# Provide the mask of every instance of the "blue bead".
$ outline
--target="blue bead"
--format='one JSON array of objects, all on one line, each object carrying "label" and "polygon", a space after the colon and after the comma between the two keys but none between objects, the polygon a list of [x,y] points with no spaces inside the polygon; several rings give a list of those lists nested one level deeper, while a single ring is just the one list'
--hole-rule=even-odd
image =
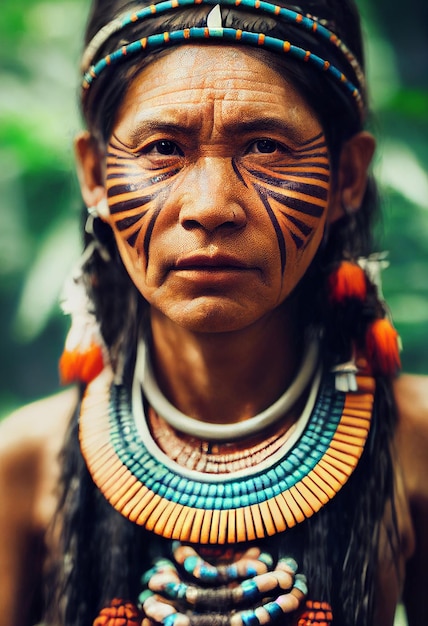
[{"label": "blue bead", "polygon": [[224,484],[224,496],[228,498],[230,498],[233,496],[234,492],[233,488],[234,484],[229,482]]},{"label": "blue bead", "polygon": [[299,590],[305,595],[307,595],[308,591],[307,582],[306,577],[302,574],[296,574],[293,585],[293,587]]},{"label": "blue bead", "polygon": [[248,506],[250,503],[250,499],[248,495],[247,494],[243,494],[240,498],[238,497],[234,498],[232,504],[232,508],[239,508]]},{"label": "blue bead", "polygon": [[203,563],[200,567],[199,574],[201,579],[210,581],[214,580],[218,578],[218,572],[216,568],[211,566],[209,566]]},{"label": "blue bead", "polygon": [[138,597],[138,601],[141,607],[143,605],[146,600],[150,597],[154,595],[154,593],[149,590],[144,590]]},{"label": "blue bead", "polygon": [[218,510],[228,509],[232,508],[230,500],[226,499],[224,499],[221,497],[217,497],[213,499],[213,509]]},{"label": "blue bead", "polygon": [[216,497],[218,493],[217,488],[217,484],[214,483],[214,484],[209,485],[208,494],[208,496],[214,498]]},{"label": "blue bead", "polygon": [[162,625],[165,626],[173,626],[177,618],[178,614],[176,613],[175,613],[165,617],[161,622]]},{"label": "blue bead", "polygon": [[259,590],[256,583],[252,580],[246,580],[241,583],[241,587],[245,600],[249,600],[252,601],[258,599],[260,594]]},{"label": "blue bead", "polygon": [[280,605],[273,601],[263,605],[264,608],[268,613],[271,619],[271,621],[275,621],[279,619],[284,616],[284,613]]},{"label": "blue bead", "polygon": [[226,569],[228,578],[231,579],[235,579],[239,577],[238,574],[238,572],[236,564],[230,564],[232,565],[228,565]]},{"label": "blue bead", "polygon": [[273,558],[271,554],[266,552],[261,552],[257,560],[265,564],[269,570],[270,569],[271,569],[273,565]]},{"label": "blue bead", "polygon": [[184,561],[183,566],[186,572],[192,574],[193,574],[194,571],[196,567],[201,560],[198,556],[188,556]]},{"label": "blue bead", "polygon": [[253,611],[249,610],[250,611],[242,611],[240,614],[241,619],[244,626],[260,626],[260,623],[257,617]]},{"label": "blue bead", "polygon": [[286,565],[295,573],[296,573],[298,569],[298,565],[296,561],[291,557],[284,557],[280,559],[280,562],[284,563]]},{"label": "blue bead", "polygon": [[217,497],[223,497],[225,492],[225,485],[221,483],[220,483],[218,484],[217,485]]},{"label": "blue bead", "polygon": [[175,583],[171,582],[165,584],[164,588],[164,592],[167,597],[171,599],[181,599],[185,598],[187,589],[187,585],[184,583]]},{"label": "blue bead", "polygon": [[154,567],[152,567],[143,574],[141,578],[141,581],[143,585],[147,585],[150,580],[150,579],[156,572],[156,568]]}]

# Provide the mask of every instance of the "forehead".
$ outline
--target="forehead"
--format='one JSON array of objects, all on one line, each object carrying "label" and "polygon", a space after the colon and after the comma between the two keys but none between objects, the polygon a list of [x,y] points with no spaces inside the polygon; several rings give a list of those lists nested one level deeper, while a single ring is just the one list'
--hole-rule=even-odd
[{"label": "forehead", "polygon": [[277,118],[302,130],[306,128],[309,133],[319,129],[319,124],[313,112],[293,85],[261,59],[242,48],[230,46],[206,45],[190,45],[177,48],[155,60],[141,71],[130,85],[118,114],[116,127],[136,125],[141,121],[162,118],[167,122],[183,116],[190,122],[191,116],[214,117],[218,123],[249,122],[255,117]]}]

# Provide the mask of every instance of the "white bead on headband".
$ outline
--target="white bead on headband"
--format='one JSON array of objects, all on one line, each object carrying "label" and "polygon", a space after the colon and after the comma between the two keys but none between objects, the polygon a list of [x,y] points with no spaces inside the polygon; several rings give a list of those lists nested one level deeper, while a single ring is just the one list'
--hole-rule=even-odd
[{"label": "white bead on headband", "polygon": [[[284,53],[325,72],[351,96],[355,102],[362,118],[364,117],[365,107],[362,93],[365,85],[364,74],[356,58],[338,36],[321,24],[316,19],[262,0],[166,0],[159,3],[147,6],[138,11],[122,15],[105,25],[92,39],[85,50],[82,61],[82,69],[84,73],[82,86],[84,91],[88,90],[94,81],[103,70],[125,58],[140,52],[149,51],[170,45],[208,40],[261,47],[277,53]],[[355,85],[337,68],[328,61],[309,51],[283,40],[260,33],[222,26],[220,6],[248,9],[274,16],[280,20],[300,27],[305,30],[314,34],[322,40],[340,51],[353,70],[359,85]],[[149,35],[121,47],[92,65],[91,62],[97,52],[112,35],[126,27],[166,12],[197,5],[216,5],[208,17],[206,27],[192,27]]]}]

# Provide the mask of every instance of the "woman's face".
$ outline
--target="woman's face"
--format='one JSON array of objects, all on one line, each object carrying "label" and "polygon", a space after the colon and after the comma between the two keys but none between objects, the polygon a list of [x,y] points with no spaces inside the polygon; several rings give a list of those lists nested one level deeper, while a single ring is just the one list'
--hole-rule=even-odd
[{"label": "woman's face", "polygon": [[278,74],[261,61],[240,48],[199,45],[179,48],[160,58],[141,72],[131,85],[118,114],[107,150],[105,183],[110,213],[105,219],[112,227],[121,257],[135,285],[150,305],[174,322],[193,331],[214,332],[239,330],[266,317],[284,301],[304,275],[320,244],[327,220],[330,186],[329,156],[322,127],[299,93]]}]

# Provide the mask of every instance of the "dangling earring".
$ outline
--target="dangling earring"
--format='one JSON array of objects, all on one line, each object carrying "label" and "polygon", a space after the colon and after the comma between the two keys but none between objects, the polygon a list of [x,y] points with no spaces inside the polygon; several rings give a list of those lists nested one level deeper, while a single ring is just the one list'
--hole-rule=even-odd
[{"label": "dangling earring", "polygon": [[387,317],[374,319],[369,325],[366,332],[366,340],[367,356],[374,373],[389,376],[395,376],[401,368],[401,361],[400,356],[401,342],[397,331]]},{"label": "dangling earring", "polygon": [[64,314],[71,314],[71,326],[66,339],[64,350],[60,358],[59,367],[61,383],[65,385],[77,382],[89,383],[103,370],[108,360],[108,352],[103,340],[92,302],[88,296],[84,282],[83,268],[97,246],[93,241],[85,250],[76,269],[66,284],[63,295],[61,304]]},{"label": "dangling earring", "polygon": [[104,262],[108,262],[111,261],[111,256],[106,246],[101,242],[97,232],[97,226],[96,226],[101,218],[106,218],[109,214],[109,207],[106,198],[103,198],[98,204],[87,208],[88,216],[85,226],[85,231],[93,237],[94,244],[97,250]]},{"label": "dangling earring", "polygon": [[108,203],[107,198],[103,197],[97,204],[87,208],[88,213],[90,216],[102,218],[106,219],[110,215],[110,211]]},{"label": "dangling earring", "polygon": [[327,278],[327,295],[331,310],[330,315],[337,319],[337,325],[346,331],[349,343],[350,358],[334,366],[331,370],[335,377],[335,386],[338,391],[347,392],[358,390],[356,376],[358,370],[355,360],[354,340],[352,334],[356,312],[360,312],[367,297],[367,291],[368,287],[366,274],[358,263],[348,260],[343,260],[330,272]]},{"label": "dangling earring", "polygon": [[[388,266],[385,253],[371,255],[367,258],[359,258],[358,262],[342,261],[329,275],[327,279],[328,300],[332,306],[331,317],[335,316],[338,327],[347,329],[347,337],[352,346],[357,342],[364,350],[370,367],[376,375],[395,376],[401,367],[400,356],[401,344],[399,336],[391,321],[383,298],[380,274],[381,270]],[[333,367],[332,371],[335,375],[336,389],[343,391],[356,391],[355,374],[357,370],[355,363],[355,351],[352,347],[352,358]],[[359,326],[358,340],[354,333]]]},{"label": "dangling earring", "polygon": [[346,301],[352,299],[362,302],[366,299],[367,293],[367,280],[365,272],[358,263],[346,260],[343,260],[329,275],[327,280],[328,296],[331,303],[336,304],[346,304]]}]

